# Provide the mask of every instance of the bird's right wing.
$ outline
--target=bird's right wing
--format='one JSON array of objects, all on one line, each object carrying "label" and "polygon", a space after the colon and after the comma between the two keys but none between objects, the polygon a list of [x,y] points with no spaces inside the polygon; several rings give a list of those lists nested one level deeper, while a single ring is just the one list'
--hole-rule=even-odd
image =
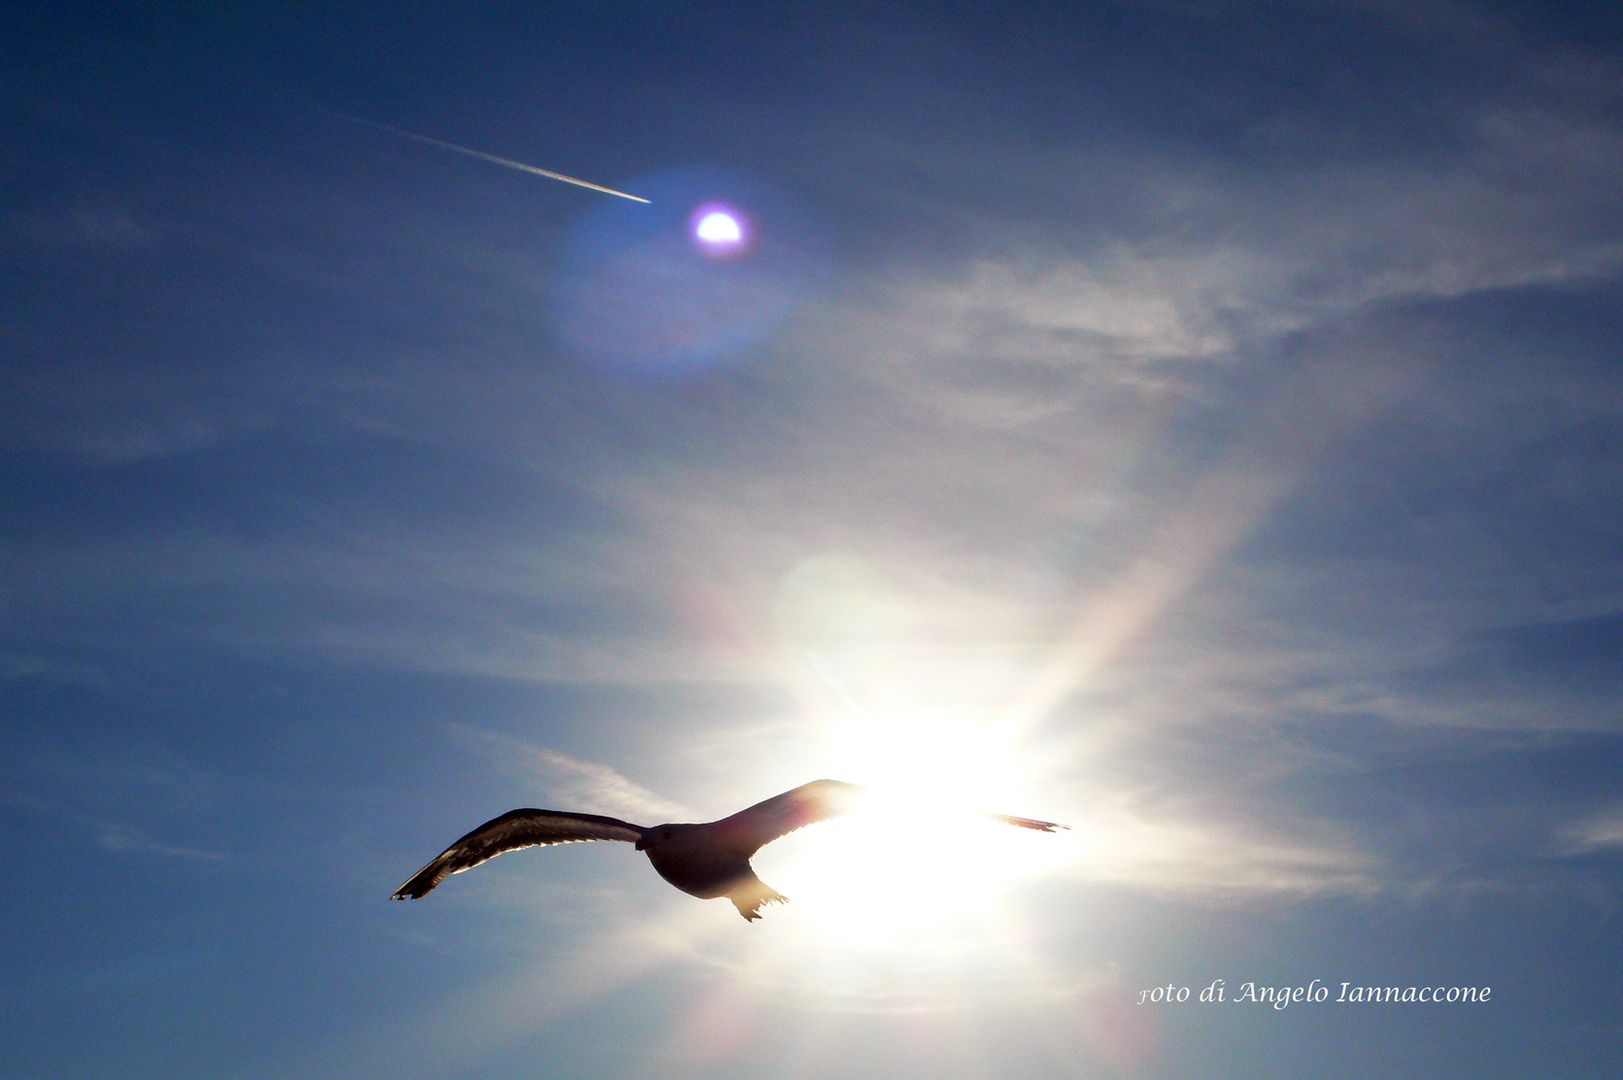
[{"label": "bird's right wing", "polygon": [[1053,832],[1057,829],[1069,830],[1070,826],[1058,823],[1003,814],[988,812],[984,816],[1013,826],[1045,832]]},{"label": "bird's right wing", "polygon": [[420,898],[449,876],[480,864],[504,852],[524,847],[599,840],[639,841],[645,832],[642,827],[611,817],[589,814],[522,808],[501,815],[463,836],[396,890],[390,899]]},{"label": "bird's right wing", "polygon": [[865,789],[857,785],[828,779],[811,782],[763,801],[715,823],[716,827],[734,843],[752,852],[761,846],[790,832],[819,821],[852,812]]}]

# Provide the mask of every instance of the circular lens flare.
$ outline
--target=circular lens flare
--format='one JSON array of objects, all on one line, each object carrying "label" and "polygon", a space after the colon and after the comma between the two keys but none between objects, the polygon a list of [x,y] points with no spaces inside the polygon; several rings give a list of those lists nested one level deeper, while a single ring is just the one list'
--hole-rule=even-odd
[{"label": "circular lens flare", "polygon": [[696,231],[698,238],[703,241],[716,244],[736,243],[743,238],[738,222],[733,217],[723,212],[717,211],[705,215],[698,224]]},{"label": "circular lens flare", "polygon": [[692,216],[692,230],[702,252],[713,257],[729,256],[740,252],[746,247],[748,240],[745,224],[741,216],[731,208],[712,204],[699,207]]},{"label": "circular lens flare", "polygon": [[738,362],[782,327],[785,317],[815,294],[827,277],[822,242],[815,225],[786,196],[765,184],[722,171],[687,170],[636,179],[633,185],[654,200],[646,205],[615,199],[597,201],[568,233],[558,259],[559,281],[548,289],[561,346],[575,359],[615,375],[657,380],[682,380],[724,364]]}]

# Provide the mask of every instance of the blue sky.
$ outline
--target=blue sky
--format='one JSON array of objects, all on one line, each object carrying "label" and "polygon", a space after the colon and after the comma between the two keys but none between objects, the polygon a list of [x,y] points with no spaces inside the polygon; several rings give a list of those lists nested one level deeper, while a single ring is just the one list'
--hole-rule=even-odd
[{"label": "blue sky", "polygon": [[[16,869],[0,898],[0,1077],[969,1077],[1605,1076],[1623,1066],[1615,980],[1623,851],[1623,174],[1623,28],[1610,4],[1144,1],[1081,5],[849,5],[775,15],[724,5],[355,6],[9,5],[0,10],[0,463],[0,817]],[[711,819],[821,775],[1072,824],[1063,836],[962,831],[912,802],[878,828],[831,822],[770,845],[755,865],[793,900],[746,926],[729,905],[675,893],[621,844],[510,854],[409,904],[388,892],[467,828],[518,805],[589,811],[641,822]],[[336,115],[351,115],[650,197],[643,206],[436,149]],[[1340,985],[1492,987],[1485,1004],[1337,1004]],[[718,256],[693,239],[694,214],[718,205],[739,215],[747,246]],[[1244,985],[1302,987],[1317,979],[1331,1000],[1277,1009],[1232,1001]],[[1140,1001],[1165,985],[1191,988],[1189,1003]],[[1228,1000],[1192,1000],[1222,978]]]}]

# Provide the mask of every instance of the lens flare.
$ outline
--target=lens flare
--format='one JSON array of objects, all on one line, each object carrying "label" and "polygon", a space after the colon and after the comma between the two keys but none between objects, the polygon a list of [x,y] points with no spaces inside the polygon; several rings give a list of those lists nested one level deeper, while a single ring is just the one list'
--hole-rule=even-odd
[{"label": "lens flare", "polygon": [[711,258],[723,258],[741,254],[748,249],[750,239],[742,215],[733,208],[713,203],[708,203],[698,207],[691,216],[692,232],[700,252]]},{"label": "lens flare", "polygon": [[567,239],[549,282],[560,341],[570,355],[588,364],[621,374],[654,379],[680,379],[741,358],[784,326],[786,317],[815,294],[824,278],[824,260],[818,231],[784,194],[765,184],[710,170],[692,170],[638,180],[654,201],[651,206],[606,200],[585,212]]},{"label": "lens flare", "polygon": [[726,212],[715,211],[705,214],[696,228],[696,235],[700,240],[713,245],[735,245],[742,240],[742,231],[737,220]]}]

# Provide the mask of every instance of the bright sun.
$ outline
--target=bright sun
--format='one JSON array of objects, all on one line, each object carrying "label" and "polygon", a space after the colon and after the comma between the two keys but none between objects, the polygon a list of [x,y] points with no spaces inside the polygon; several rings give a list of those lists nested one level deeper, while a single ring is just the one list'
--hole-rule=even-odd
[{"label": "bright sun", "polygon": [[762,875],[791,897],[800,916],[847,941],[896,944],[899,938],[928,939],[993,918],[1014,883],[1064,862],[1072,854],[1064,833],[1050,834],[1011,826],[987,817],[985,812],[1040,815],[1044,809],[1030,806],[1012,748],[993,729],[935,718],[881,720],[864,717],[832,732],[839,777],[862,783],[870,792],[857,812],[774,843],[785,848],[782,863]]}]

